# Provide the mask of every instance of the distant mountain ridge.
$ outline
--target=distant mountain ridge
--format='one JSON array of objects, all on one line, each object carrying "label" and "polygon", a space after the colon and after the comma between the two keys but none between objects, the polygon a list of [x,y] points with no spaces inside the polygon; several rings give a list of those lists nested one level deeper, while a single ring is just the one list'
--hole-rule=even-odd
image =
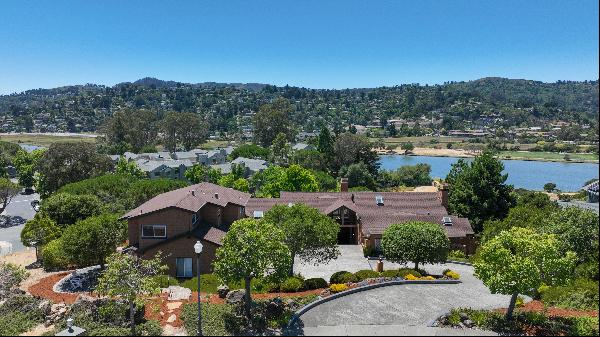
[{"label": "distant mountain ridge", "polygon": [[268,84],[256,83],[229,83],[209,82],[193,83],[189,83],[174,81],[168,81],[162,80],[152,77],[147,77],[140,79],[133,82],[123,82],[114,86],[117,87],[127,84],[137,85],[152,88],[173,88],[185,86],[202,88],[203,87],[234,87],[238,89],[244,89],[254,91],[258,91],[263,89]]}]

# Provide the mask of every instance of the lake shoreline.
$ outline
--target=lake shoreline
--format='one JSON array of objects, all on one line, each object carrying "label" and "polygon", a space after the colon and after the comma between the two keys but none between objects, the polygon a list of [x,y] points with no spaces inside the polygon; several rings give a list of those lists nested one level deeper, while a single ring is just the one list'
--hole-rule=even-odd
[{"label": "lake shoreline", "polygon": [[[479,153],[473,153],[473,152],[460,149],[444,149],[422,148],[415,148],[411,153],[405,154],[403,150],[398,150],[386,151],[376,150],[379,156],[394,156],[396,155],[418,157],[437,157],[460,158],[473,158]],[[511,156],[497,156],[495,157],[501,160],[517,160],[521,161],[544,162],[575,163],[581,163],[596,164],[600,163],[600,160],[589,160],[573,159],[568,161],[563,159],[535,158]],[[526,153],[536,153],[531,151],[522,151]]]}]

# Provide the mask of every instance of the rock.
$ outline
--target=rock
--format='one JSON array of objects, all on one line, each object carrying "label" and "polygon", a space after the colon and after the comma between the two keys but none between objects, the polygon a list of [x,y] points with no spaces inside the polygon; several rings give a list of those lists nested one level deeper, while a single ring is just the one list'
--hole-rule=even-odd
[{"label": "rock", "polygon": [[228,286],[226,285],[220,285],[217,289],[217,293],[219,297],[219,298],[223,299],[226,298],[226,297],[230,290]]},{"label": "rock", "polygon": [[170,286],[167,288],[169,291],[168,301],[175,301],[188,300],[191,298],[192,292],[190,289],[178,286]]},{"label": "rock", "polygon": [[235,304],[242,303],[244,299],[245,294],[245,290],[243,289],[237,289],[239,290],[234,290],[229,292],[226,296],[226,302],[229,304]]},{"label": "rock", "polygon": [[469,318],[469,317],[466,313],[462,313],[462,311],[459,315],[459,316],[462,322],[463,321],[468,320]]},{"label": "rock", "polygon": [[300,306],[297,302],[292,299],[287,299],[285,303],[286,306],[289,310],[294,311],[298,310]]},{"label": "rock", "polygon": [[475,325],[474,322],[468,319],[463,322],[463,323],[467,328],[471,328]]},{"label": "rock", "polygon": [[175,314],[173,314],[167,319],[167,323],[171,323],[175,322],[177,318]]},{"label": "rock", "polygon": [[38,305],[38,309],[40,309],[44,315],[49,315],[51,312],[51,305],[50,301],[46,300],[42,300]]}]

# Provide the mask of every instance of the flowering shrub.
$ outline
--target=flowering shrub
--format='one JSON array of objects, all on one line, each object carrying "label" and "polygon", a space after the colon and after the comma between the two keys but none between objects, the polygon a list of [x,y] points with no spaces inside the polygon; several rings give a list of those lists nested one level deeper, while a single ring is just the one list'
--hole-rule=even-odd
[{"label": "flowering shrub", "polygon": [[346,290],[349,288],[344,284],[331,284],[329,288],[332,294],[333,293],[338,293]]},{"label": "flowering shrub", "polygon": [[419,278],[411,274],[408,274],[404,276],[404,279],[407,280],[411,281],[414,280],[418,280]]},{"label": "flowering shrub", "polygon": [[460,274],[456,272],[449,269],[445,269],[447,270],[444,270],[443,275],[447,277],[455,280],[460,279]]}]

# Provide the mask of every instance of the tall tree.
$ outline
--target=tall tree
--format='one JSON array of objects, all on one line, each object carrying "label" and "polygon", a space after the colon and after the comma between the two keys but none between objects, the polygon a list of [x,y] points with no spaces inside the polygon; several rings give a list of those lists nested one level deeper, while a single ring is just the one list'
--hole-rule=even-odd
[{"label": "tall tree", "polygon": [[378,159],[379,159],[370,142],[365,136],[348,133],[343,133],[336,138],[334,145],[334,156],[331,162],[333,172],[338,173],[341,168],[356,163],[362,162],[367,166],[370,173],[376,175],[379,168]]},{"label": "tall tree", "polygon": [[476,233],[481,233],[485,220],[502,219],[507,215],[509,210],[515,203],[515,199],[512,194],[513,186],[506,184],[508,174],[503,174],[504,166],[491,152],[486,151],[469,163],[461,159],[453,166],[446,178],[446,182],[450,185],[449,202],[449,209],[451,213],[468,218],[471,222]]},{"label": "tall tree", "polygon": [[34,185],[35,181],[34,175],[36,171],[37,167],[39,161],[43,155],[45,150],[41,149],[37,149],[30,153],[21,149],[15,156],[13,160],[13,164],[15,167],[19,176],[19,184],[24,187],[28,188]]},{"label": "tall tree", "polygon": [[14,196],[18,195],[21,191],[21,186],[17,185],[6,178],[0,178],[0,213],[2,213],[11,202]]},{"label": "tall tree", "polygon": [[[282,230],[285,238],[284,241],[290,251],[292,262],[298,256],[302,261],[316,264],[326,263],[338,257],[339,253],[337,245],[337,239],[340,228],[339,224],[328,216],[323,214],[316,209],[302,204],[296,204],[291,206],[283,205],[277,205],[270,209],[265,215],[263,221],[271,223],[276,227]],[[294,275],[293,262],[290,269],[289,276]]]},{"label": "tall tree", "polygon": [[178,112],[169,112],[161,122],[163,134],[163,141],[166,148],[172,152],[176,151],[178,146],[180,145],[186,150],[191,150],[206,140],[208,135],[208,124],[200,119],[199,115],[194,113]]},{"label": "tall tree", "polygon": [[[102,126],[101,129],[104,135],[104,141],[111,147],[116,150],[117,154],[121,154],[126,150],[137,152],[141,151],[145,147],[155,144],[157,136],[157,121],[156,114],[148,110],[142,109],[126,109],[115,112]],[[108,151],[114,153],[115,151]]]},{"label": "tall tree", "polygon": [[279,133],[273,141],[271,148],[271,161],[278,165],[282,165],[284,166],[288,164],[291,151],[291,147],[287,140],[287,136],[283,133]]},{"label": "tall tree", "polygon": [[25,247],[35,247],[36,251],[36,261],[38,258],[38,249],[61,236],[62,232],[61,228],[51,219],[41,213],[36,213],[33,219],[27,221],[20,235],[21,241]]},{"label": "tall tree", "polygon": [[251,310],[251,279],[258,277],[267,279],[274,282],[279,282],[285,278],[292,262],[289,249],[284,243],[284,235],[282,231],[271,223],[246,218],[235,221],[223,239],[223,245],[216,252],[216,259],[213,265],[215,274],[219,276],[224,282],[237,282],[242,279],[245,285],[245,311],[248,321],[252,321]]},{"label": "tall tree", "polygon": [[80,142],[60,142],[52,144],[39,161],[38,166],[38,171],[40,175],[38,182],[38,190],[40,194],[46,196],[55,191],[62,186],[70,183],[98,176],[107,172],[111,169],[113,165],[108,157],[97,153],[95,147],[91,144]]},{"label": "tall tree", "polygon": [[568,281],[575,265],[576,254],[572,252],[563,253],[560,243],[556,236],[539,234],[530,229],[516,227],[503,232],[480,247],[478,258],[474,265],[476,275],[489,288],[492,293],[511,295],[511,300],[505,317],[511,319],[518,294],[528,293],[533,289],[537,289],[543,284],[551,286],[564,284]]},{"label": "tall tree", "polygon": [[334,143],[335,141],[329,130],[326,126],[323,126],[320,131],[318,138],[318,144],[317,149],[320,153],[324,154],[327,160],[332,160],[334,153]]},{"label": "tall tree", "polygon": [[293,141],[294,131],[291,121],[291,115],[294,109],[291,103],[286,98],[278,98],[271,103],[261,106],[259,110],[253,117],[254,133],[254,140],[265,148],[271,145],[279,133],[283,133],[286,137],[288,141]]}]

